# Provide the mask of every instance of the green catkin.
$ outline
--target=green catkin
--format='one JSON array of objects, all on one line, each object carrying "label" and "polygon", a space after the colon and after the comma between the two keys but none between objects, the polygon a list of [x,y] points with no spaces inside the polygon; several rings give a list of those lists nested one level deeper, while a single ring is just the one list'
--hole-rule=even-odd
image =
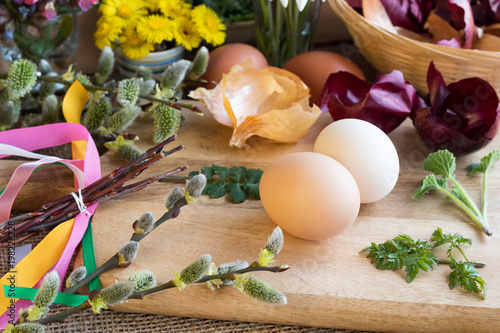
[{"label": "green catkin", "polygon": [[106,46],[102,51],[98,63],[98,71],[95,75],[97,84],[101,85],[108,79],[112,72],[114,68],[114,63],[115,59],[113,50],[110,46]]},{"label": "green catkin", "polygon": [[7,332],[11,333],[44,333],[45,331],[44,326],[40,324],[36,323],[24,323],[17,325],[12,328]]},{"label": "green catkin", "polygon": [[135,281],[120,281],[102,290],[99,295],[102,301],[105,305],[112,305],[121,302],[126,299],[133,291],[135,287]]},{"label": "green catkin", "polygon": [[192,80],[196,80],[200,78],[205,72],[207,68],[209,59],[209,54],[208,50],[205,46],[201,46],[203,47],[200,47],[194,58],[191,66],[191,70],[188,76],[188,78]]},{"label": "green catkin", "polygon": [[56,298],[60,284],[60,279],[57,271],[51,271],[45,275],[44,279],[33,301],[34,305],[40,308],[46,308],[50,306]]},{"label": "green catkin", "polygon": [[42,121],[46,124],[58,122],[57,121],[59,109],[59,104],[58,100],[56,96],[52,94],[53,95],[48,95],[44,100],[42,104]]},{"label": "green catkin", "polygon": [[104,97],[97,100],[93,100],[83,118],[82,123],[89,131],[89,132],[93,132],[99,129],[103,125],[104,121],[111,113],[111,104],[108,98]]},{"label": "green catkin", "polygon": [[10,128],[12,126],[18,121],[20,114],[20,104],[13,101],[8,101],[8,102],[0,104],[0,132]]},{"label": "green catkin", "polygon": [[138,99],[140,91],[140,87],[134,78],[130,78],[132,79],[128,79],[122,80],[119,84],[118,89],[117,100],[120,104],[124,106],[128,106],[135,105]]},{"label": "green catkin", "polygon": [[127,106],[118,111],[108,118],[105,134],[110,134],[114,132],[119,132],[129,126],[141,112],[141,108],[137,106]]},{"label": "green catkin", "polygon": [[147,290],[156,286],[156,279],[155,274],[148,270],[140,270],[142,271],[135,272],[131,274],[128,278],[128,280],[136,282],[135,283],[134,292],[139,292]]},{"label": "green catkin", "polygon": [[177,132],[180,126],[181,118],[180,111],[169,106],[164,104],[160,104],[155,107],[153,111],[154,115],[154,131],[153,142],[158,143],[162,142]]},{"label": "green catkin", "polygon": [[[246,261],[236,261],[234,262],[226,263],[221,265],[217,267],[217,275],[230,273],[248,267],[248,262]],[[235,281],[233,280],[225,279],[221,279],[224,285],[230,285],[235,283]]]},{"label": "green catkin", "polygon": [[8,75],[9,87],[9,93],[12,98],[18,99],[23,97],[30,92],[33,88],[36,82],[36,65],[32,62],[28,60],[24,59],[20,59],[13,62],[10,67]]},{"label": "green catkin", "polygon": [[49,73],[53,73],[53,69],[49,62],[47,60],[43,59],[41,60],[40,61],[38,67],[42,75],[48,75]]},{"label": "green catkin", "polygon": [[128,143],[130,144],[124,144],[119,146],[115,152],[116,155],[123,160],[129,162],[136,160],[139,156],[143,154],[143,152],[136,146],[132,143]]},{"label": "green catkin", "polygon": [[77,284],[87,276],[87,270],[85,266],[80,266],[72,272],[66,281],[66,288],[68,288],[72,287]]},{"label": "green catkin", "polygon": [[80,72],[75,74],[75,80],[79,81],[82,85],[92,85],[92,83],[89,77],[86,75]]},{"label": "green catkin", "polygon": [[202,278],[207,270],[211,264],[211,257],[209,254],[205,254],[185,268],[181,271],[180,276],[180,281],[187,285],[196,282]]},{"label": "green catkin", "polygon": [[270,304],[286,304],[287,302],[285,295],[279,291],[275,289],[268,284],[262,281],[252,277],[245,281],[245,285],[244,292],[251,297],[263,302]]}]

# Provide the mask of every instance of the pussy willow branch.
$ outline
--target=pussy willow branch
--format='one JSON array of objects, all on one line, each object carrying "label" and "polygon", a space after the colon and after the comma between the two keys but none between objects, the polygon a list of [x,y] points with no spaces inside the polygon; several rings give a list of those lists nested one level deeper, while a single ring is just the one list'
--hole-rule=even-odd
[{"label": "pussy willow branch", "polygon": [[[223,279],[234,280],[235,275],[258,271],[264,271],[278,273],[286,271],[289,267],[287,266],[275,266],[271,267],[267,266],[259,267],[251,265],[246,268],[236,271],[228,273],[215,275],[206,275],[195,283],[202,283],[217,279]],[[91,308],[90,302],[88,300],[77,307],[73,307],[61,312],[41,319],[34,322],[44,325],[57,322],[61,322],[70,316],[79,312],[87,310]],[[166,283],[142,292],[132,293],[126,300],[135,299],[143,299],[147,295],[164,290],[170,289],[176,287],[172,279]]]},{"label": "pussy willow branch", "polygon": [[[140,94],[139,98],[148,100],[154,102],[165,104],[177,109],[181,109],[184,108],[194,112],[199,115],[203,115],[202,111],[195,105],[187,103],[181,103],[176,100],[164,99],[159,98],[149,95]],[[37,80],[46,82],[64,84],[62,85],[70,86],[74,83],[72,81],[68,81],[61,78],[48,76],[37,76]],[[91,85],[81,84],[86,90],[94,92],[97,91],[103,91],[115,93],[117,92],[117,88],[113,88],[95,85]],[[8,74],[0,74],[0,79],[6,79],[8,76]]]},{"label": "pussy willow branch", "polygon": [[[158,161],[171,154],[183,149],[182,145],[168,151],[162,151],[164,146],[177,138],[173,136],[163,142],[147,151],[136,160],[121,168],[115,170],[82,190],[83,201],[86,206],[105,201],[120,195],[138,191],[144,188],[148,185],[161,179],[182,171],[188,167],[183,166],[163,174],[130,184],[125,186],[124,183],[137,177],[146,169]],[[0,246],[6,246],[8,242],[8,238],[9,226],[15,225],[17,235],[31,234],[35,231],[43,230],[52,228],[56,225],[75,216],[80,212],[74,199],[70,194],[53,202],[44,205],[36,211],[13,218],[0,223]]]}]

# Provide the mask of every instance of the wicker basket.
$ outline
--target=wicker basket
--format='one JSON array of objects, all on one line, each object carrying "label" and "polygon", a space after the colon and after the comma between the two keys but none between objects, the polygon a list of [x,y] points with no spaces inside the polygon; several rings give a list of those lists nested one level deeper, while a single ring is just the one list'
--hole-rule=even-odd
[{"label": "wicker basket", "polygon": [[355,44],[366,59],[381,73],[388,73],[395,69],[401,71],[406,79],[421,93],[428,93],[426,80],[427,72],[430,61],[434,61],[435,66],[442,74],[447,84],[464,78],[479,77],[489,82],[500,97],[500,52],[495,52],[465,49],[460,49],[432,44],[418,41],[393,33],[374,25],[369,22],[352,8],[345,0],[328,0],[331,7],[338,17],[344,21],[353,39]]}]

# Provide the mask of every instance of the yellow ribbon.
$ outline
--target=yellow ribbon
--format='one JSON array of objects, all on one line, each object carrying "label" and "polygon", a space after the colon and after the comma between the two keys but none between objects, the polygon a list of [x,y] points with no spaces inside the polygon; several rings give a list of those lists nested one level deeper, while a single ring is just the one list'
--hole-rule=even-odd
[{"label": "yellow ribbon", "polygon": [[[11,281],[15,281],[15,286],[32,288],[46,273],[50,269],[58,262],[64,250],[72,232],[75,219],[71,219],[61,224],[55,228],[20,262],[5,275],[0,280],[0,286],[5,285],[10,285]],[[67,92],[63,102],[63,113],[67,122],[80,123],[80,119],[83,109],[89,98],[87,90],[76,80]],[[82,140],[72,142],[72,147],[73,159],[84,160],[85,156],[87,141]],[[0,313],[3,313],[17,299],[13,299],[5,297],[0,297]]]}]

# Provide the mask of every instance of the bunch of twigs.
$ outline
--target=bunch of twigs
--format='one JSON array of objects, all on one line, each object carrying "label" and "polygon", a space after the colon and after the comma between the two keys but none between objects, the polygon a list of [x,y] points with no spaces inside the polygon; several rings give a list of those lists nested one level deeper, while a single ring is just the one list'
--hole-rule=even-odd
[{"label": "bunch of twigs", "polygon": [[[116,197],[125,194],[139,191],[143,189],[148,185],[161,179],[183,171],[188,166],[182,166],[168,172],[127,185],[124,183],[137,177],[145,170],[163,158],[185,148],[181,145],[167,151],[162,151],[165,145],[178,138],[174,135],[154,147],[151,148],[141,155],[135,160],[123,167],[117,169],[81,190],[81,195],[84,203],[87,207]],[[43,205],[35,211],[11,218],[1,223],[0,224],[0,247],[5,247],[12,240],[9,231],[14,228],[16,237],[15,242],[19,243],[33,236],[42,231],[51,230],[61,223],[74,217],[81,212],[73,196],[70,194],[51,202]]]}]

